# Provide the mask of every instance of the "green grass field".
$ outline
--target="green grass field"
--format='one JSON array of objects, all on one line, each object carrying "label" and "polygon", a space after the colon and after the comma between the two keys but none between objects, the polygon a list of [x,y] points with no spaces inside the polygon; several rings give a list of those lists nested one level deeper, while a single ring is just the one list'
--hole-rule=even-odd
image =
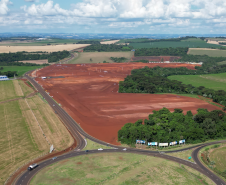
[{"label": "green grass field", "polygon": [[1,67],[3,67],[3,71],[2,69],[1,72],[13,71],[17,71],[19,77],[20,76],[21,76],[25,73],[32,70],[44,67],[45,66],[0,66]]},{"label": "green grass field", "polygon": [[141,42],[146,41],[151,39],[143,38],[139,38],[135,39],[123,39],[116,43],[118,44],[122,43],[135,42]]},{"label": "green grass field", "polygon": [[224,145],[223,147],[217,148],[213,150],[210,154],[210,160],[215,162],[215,167],[221,171],[225,171],[226,169],[226,159],[225,161],[226,157],[225,159],[226,153],[226,146]]},{"label": "green grass field", "polygon": [[222,74],[218,74],[202,75],[181,75],[169,76],[168,78],[172,80],[177,80],[183,82],[183,84],[190,84],[196,87],[200,86],[204,86],[204,87],[216,90],[225,90],[226,92],[226,73],[220,73]]},{"label": "green grass field", "polygon": [[83,185],[99,184],[106,185],[116,185],[161,184],[176,184],[174,185],[187,184],[199,185],[206,184],[215,184],[206,177],[200,174],[196,171],[190,168],[182,166],[176,163],[166,160],[149,156],[139,155],[133,154],[111,153],[103,154],[105,153],[99,154],[89,154],[68,159],[54,164],[40,171],[34,178],[31,182],[31,185],[45,185],[49,184],[62,185],[70,184]]},{"label": "green grass field", "polygon": [[211,57],[226,57],[226,50],[204,50],[206,49],[202,50],[197,50],[190,48],[189,50],[189,54],[194,55],[207,55]]},{"label": "green grass field", "polygon": [[103,61],[110,62],[108,63],[113,63],[112,59],[111,61],[110,58],[111,57],[124,57],[128,59],[129,61],[132,56],[133,56],[133,52],[86,52],[82,53],[78,53],[78,57],[68,62],[71,64],[89,63],[103,63]]},{"label": "green grass field", "polygon": [[131,43],[130,46],[132,46],[136,49],[145,48],[157,48],[155,47],[162,48],[166,48],[170,47],[174,48],[177,47],[181,47],[198,48],[196,47],[205,48],[210,48],[212,47],[219,48],[223,46],[213,44],[209,44],[204,41],[183,41],[179,42],[171,41],[160,41],[162,42],[158,42],[142,43]]}]

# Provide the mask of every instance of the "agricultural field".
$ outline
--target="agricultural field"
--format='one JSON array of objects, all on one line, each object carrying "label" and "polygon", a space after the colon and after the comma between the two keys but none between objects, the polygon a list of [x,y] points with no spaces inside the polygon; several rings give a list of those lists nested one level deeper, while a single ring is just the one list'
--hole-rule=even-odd
[{"label": "agricultural field", "polygon": [[90,154],[72,158],[59,162],[47,167],[38,173],[31,182],[31,185],[41,185],[56,184],[60,185],[69,184],[86,185],[95,184],[112,185],[116,185],[159,184],[191,184],[195,185],[210,184],[215,184],[207,177],[192,169],[167,160],[162,159],[153,157],[134,154],[110,153],[107,154],[101,153],[99,154]]},{"label": "agricultural field", "polygon": [[196,87],[200,86],[204,86],[204,87],[216,90],[225,90],[226,92],[226,73],[220,73],[222,74],[218,74],[202,75],[181,75],[169,76],[168,78],[172,80],[176,80],[180,81],[184,84],[190,84]]},{"label": "agricultural field", "polygon": [[[42,40],[40,41],[34,40],[27,40],[23,41],[17,40],[11,40],[0,42],[0,46],[43,46],[48,44],[52,45],[56,45],[71,44],[75,44],[80,41],[82,41],[83,40],[71,39],[50,39],[46,40]],[[92,41],[101,41],[101,39],[92,39]]]},{"label": "agricultural field", "polygon": [[189,48],[188,54],[195,55],[207,55],[211,57],[226,57],[226,50],[211,49],[201,48]]},{"label": "agricultural field", "polygon": [[0,102],[7,101],[7,100],[19,98],[24,96],[24,95],[21,91],[19,84],[19,82],[15,80],[16,81],[12,81],[11,80],[7,81],[1,81],[0,84],[0,94],[1,94],[0,98]]},{"label": "agricultural field", "polygon": [[43,67],[45,66],[0,66],[1,67],[3,67],[3,71],[2,69],[1,72],[13,71],[17,71],[18,76],[21,76],[25,73],[32,70],[38,69]]},{"label": "agricultural field", "polygon": [[[72,145],[73,141],[72,137],[69,134],[65,127],[58,118],[49,105],[42,100],[38,95],[33,96],[33,97],[4,103],[0,104],[0,152],[0,173],[1,175],[0,180],[0,184],[3,184],[10,174],[14,172],[15,170],[31,160],[36,158],[42,154],[48,153],[51,144],[53,144],[56,150],[62,150]],[[26,93],[33,92],[33,90],[27,90],[30,88],[20,80],[19,82],[21,85],[21,90],[17,81],[9,81],[7,82],[15,83],[14,86],[8,86],[7,90],[11,92],[15,92],[18,96],[24,96]],[[22,82],[24,85],[23,87]]]},{"label": "agricultural field", "polygon": [[110,41],[105,41],[99,42],[102,44],[114,44],[120,41],[121,40],[108,40]]},{"label": "agricultural field", "polygon": [[46,52],[54,52],[66,50],[69,51],[80,48],[85,47],[91,45],[89,44],[66,44],[62,45],[53,45],[35,46],[0,46],[0,53],[7,53],[11,52],[12,53],[25,51],[28,52],[37,52],[41,51]]},{"label": "agricultural field", "polygon": [[45,60],[27,60],[19,61],[17,62],[28,63],[39,64],[40,65],[44,64],[48,64],[48,60],[47,59]]},{"label": "agricultural field", "polygon": [[132,42],[136,43],[137,42],[142,42],[151,40],[153,39],[143,38],[139,38],[135,39],[123,39],[117,42],[117,44],[125,43]]},{"label": "agricultural field", "polygon": [[190,41],[184,40],[179,42],[173,41],[162,41],[158,42],[142,43],[131,43],[130,46],[132,46],[136,49],[145,48],[166,48],[170,47],[174,48],[177,47],[181,47],[198,48],[196,47],[205,48],[212,48],[210,47],[219,48],[223,46],[213,44],[209,44],[204,41]]},{"label": "agricultural field", "polygon": [[79,53],[77,58],[74,58],[76,59],[70,61],[69,63],[72,64],[89,63],[103,63],[103,61],[105,61],[111,63],[114,61],[110,60],[110,57],[123,57],[128,58],[129,61],[133,56],[133,52],[85,52],[83,53]]}]

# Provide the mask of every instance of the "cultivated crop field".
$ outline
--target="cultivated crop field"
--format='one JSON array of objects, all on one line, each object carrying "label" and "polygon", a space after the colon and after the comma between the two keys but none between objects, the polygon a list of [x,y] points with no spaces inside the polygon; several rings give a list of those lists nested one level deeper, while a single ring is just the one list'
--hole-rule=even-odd
[{"label": "cultivated crop field", "polygon": [[[29,40],[19,41],[22,39],[16,40],[8,40],[1,42],[0,41],[0,45],[9,46],[43,46],[48,44],[52,45],[56,45],[71,44],[75,44],[80,41],[82,41],[83,40],[71,39],[51,39],[36,41],[38,40]],[[91,39],[91,41],[101,41],[101,39]]]},{"label": "cultivated crop field", "polygon": [[226,90],[226,73],[222,73],[220,74],[201,75],[181,75],[169,76],[168,78],[172,80],[176,80],[180,81],[185,84],[190,84],[196,87],[200,86],[204,86],[204,87],[216,90]]},{"label": "cultivated crop field", "polygon": [[121,41],[119,40],[112,40],[108,41],[104,41],[100,42],[102,44],[116,44],[114,43]]},{"label": "cultivated crop field", "polygon": [[54,52],[66,50],[69,51],[80,48],[85,47],[91,45],[89,44],[67,44],[63,45],[57,45],[33,46],[0,46],[0,53],[7,53],[11,52],[12,53],[25,51],[28,52],[36,52],[40,51],[47,52]]},{"label": "cultivated crop field", "polygon": [[170,47],[174,48],[177,47],[181,47],[198,48],[196,47],[205,48],[210,48],[212,47],[219,48],[223,46],[213,44],[209,44],[204,41],[183,41],[179,42],[173,41],[161,41],[159,42],[142,43],[131,43],[130,46],[132,46],[136,49],[143,48],[157,48],[155,47],[162,48],[166,48]]},{"label": "cultivated crop field", "polygon": [[[21,99],[14,101],[3,103],[0,104],[0,151],[0,173],[1,175],[0,180],[0,184],[4,184],[4,182],[9,176],[12,173],[19,167],[42,154],[48,152],[50,145],[48,144],[53,144],[56,150],[62,150],[70,146],[73,142],[73,140],[64,126],[57,117],[48,104],[47,104],[37,95],[30,98]],[[8,81],[6,93],[13,92],[9,98],[15,98],[15,96],[25,96],[25,93],[29,94],[34,91],[26,85],[23,81]],[[5,82],[0,82],[0,89],[2,92],[5,90],[1,84]],[[20,89],[19,84],[22,84]],[[46,137],[45,139],[44,134]]]},{"label": "cultivated crop field", "polygon": [[44,67],[45,66],[0,66],[1,67],[3,67],[3,71],[2,69],[1,72],[13,71],[17,71],[18,76],[21,76],[25,73],[32,70],[37,69]]},{"label": "cultivated crop field", "polygon": [[105,61],[111,63],[114,61],[110,60],[110,57],[123,57],[128,58],[129,61],[133,55],[133,52],[85,52],[83,53],[79,53],[77,58],[69,62],[72,64],[92,63],[103,63],[103,61]]},{"label": "cultivated crop field", "polygon": [[24,63],[28,63],[41,64],[47,64],[48,62],[48,60],[26,60],[22,61],[18,61]]},{"label": "cultivated crop field", "polygon": [[110,153],[106,154],[90,154],[83,156],[76,157],[56,163],[44,169],[37,174],[31,182],[31,185],[43,185],[54,184],[63,185],[67,184],[88,185],[92,184],[115,185],[160,184],[191,184],[195,185],[210,184],[214,184],[211,180],[192,169],[188,167],[181,166],[176,163],[162,159],[153,157],[134,154]]},{"label": "cultivated crop field", "polygon": [[12,99],[17,99],[15,98],[23,97],[24,94],[22,93],[20,88],[19,83],[18,81],[13,81],[9,80],[11,81],[1,81],[0,84],[0,94],[1,94],[0,98],[0,102]]},{"label": "cultivated crop field", "polygon": [[189,48],[189,49],[188,53],[192,55],[207,55],[211,57],[226,57],[226,50],[211,49],[203,48]]}]

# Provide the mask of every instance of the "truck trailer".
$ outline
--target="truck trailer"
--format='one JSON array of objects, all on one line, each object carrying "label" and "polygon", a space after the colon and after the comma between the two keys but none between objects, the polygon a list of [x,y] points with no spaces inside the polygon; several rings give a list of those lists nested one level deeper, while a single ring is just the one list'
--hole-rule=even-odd
[{"label": "truck trailer", "polygon": [[39,165],[35,164],[33,164],[28,167],[28,171],[30,171],[37,167]]}]

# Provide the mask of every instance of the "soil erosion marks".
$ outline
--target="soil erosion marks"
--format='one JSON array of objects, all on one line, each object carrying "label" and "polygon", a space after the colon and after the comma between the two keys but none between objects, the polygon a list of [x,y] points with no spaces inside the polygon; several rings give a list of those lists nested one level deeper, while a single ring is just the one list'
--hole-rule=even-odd
[{"label": "soil erosion marks", "polygon": [[[119,81],[123,81],[126,76],[130,74],[132,69],[142,68],[146,66],[151,67],[159,66],[162,67],[186,67],[194,70],[195,65],[181,64],[170,64],[156,63],[152,64],[136,63],[115,63],[113,64],[75,64],[55,65],[49,66],[37,72],[37,77],[36,79],[51,96],[66,110],[75,121],[77,121],[86,132],[96,138],[112,144],[119,145],[117,141],[117,132],[125,123],[137,121],[139,119],[146,119],[153,110],[158,110],[165,107],[172,111],[176,108],[180,108],[184,110],[184,112],[191,110],[194,114],[198,108],[206,108],[211,111],[220,108],[201,100],[187,97],[169,94],[160,95],[156,94],[130,94],[118,93]],[[46,77],[50,76],[53,78],[48,78],[44,80],[40,79],[44,76]],[[61,78],[57,78],[58,75]]]}]

